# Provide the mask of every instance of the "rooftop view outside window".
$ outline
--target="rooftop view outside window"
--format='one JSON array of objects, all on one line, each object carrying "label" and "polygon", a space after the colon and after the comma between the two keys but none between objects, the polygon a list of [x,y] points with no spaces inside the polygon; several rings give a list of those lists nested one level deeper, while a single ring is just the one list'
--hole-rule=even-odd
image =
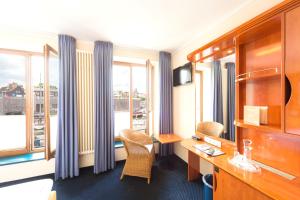
[{"label": "rooftop view outside window", "polygon": [[113,65],[113,95],[114,101],[115,123],[115,136],[119,136],[121,130],[130,128],[141,131],[146,132],[147,124],[147,98],[146,90],[147,82],[147,72],[145,66],[136,66],[132,65],[128,66],[118,65]]},{"label": "rooftop view outside window", "polygon": [[130,69],[129,67],[119,66],[115,65],[114,67],[113,65],[113,92],[115,123],[115,136],[118,136],[121,130],[130,128]]},{"label": "rooftop view outside window", "polygon": [[132,87],[133,95],[132,93],[133,108],[132,125],[133,129],[145,132],[147,127],[147,99],[146,88],[147,80],[146,67],[133,67],[132,70]]},{"label": "rooftop view outside window", "polygon": [[26,57],[19,55],[4,54],[0,53],[0,119],[0,150],[21,149],[26,147],[26,111],[25,107],[26,103]]},{"label": "rooftop view outside window", "polygon": [[45,121],[44,100],[44,60],[42,56],[32,56],[31,59],[31,68],[32,74],[31,78],[32,92],[32,102],[33,108],[32,106],[33,111],[32,122],[32,148],[35,149],[45,147]]}]

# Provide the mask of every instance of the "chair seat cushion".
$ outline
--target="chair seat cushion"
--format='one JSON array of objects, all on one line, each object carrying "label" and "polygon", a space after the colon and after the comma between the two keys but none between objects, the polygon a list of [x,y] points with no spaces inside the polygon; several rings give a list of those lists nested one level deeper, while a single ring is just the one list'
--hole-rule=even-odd
[{"label": "chair seat cushion", "polygon": [[149,144],[144,146],[148,149],[148,150],[150,154],[154,146],[153,144]]}]

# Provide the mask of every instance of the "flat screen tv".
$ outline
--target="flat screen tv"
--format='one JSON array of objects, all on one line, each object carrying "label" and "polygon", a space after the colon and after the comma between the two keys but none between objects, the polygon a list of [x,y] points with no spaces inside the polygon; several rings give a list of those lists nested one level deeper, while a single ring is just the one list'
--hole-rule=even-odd
[{"label": "flat screen tv", "polygon": [[188,63],[184,65],[173,70],[173,86],[177,86],[186,84],[191,83],[192,83],[192,64],[190,63]]}]

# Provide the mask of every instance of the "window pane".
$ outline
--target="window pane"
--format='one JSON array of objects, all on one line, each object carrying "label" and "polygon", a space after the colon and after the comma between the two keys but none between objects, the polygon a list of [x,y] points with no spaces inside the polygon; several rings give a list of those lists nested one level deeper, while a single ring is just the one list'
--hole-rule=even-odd
[{"label": "window pane", "polygon": [[123,129],[127,129],[130,128],[130,103],[129,99],[130,95],[130,67],[116,66],[117,65],[113,66],[113,95],[114,101],[115,123],[115,136],[118,136],[120,131]]},{"label": "window pane", "polygon": [[26,129],[25,106],[25,78],[26,58],[23,56],[6,54],[0,53],[0,119],[0,125],[1,129],[0,134],[0,150],[6,150],[26,147]]},{"label": "window pane", "polygon": [[132,87],[133,95],[132,93],[133,103],[133,117],[132,115],[133,123],[133,129],[138,130],[146,131],[147,121],[147,108],[146,99],[147,95],[146,93],[147,87],[146,82],[147,84],[146,67],[132,67]]},{"label": "window pane", "polygon": [[33,103],[32,101],[33,109],[33,116],[32,127],[33,131],[32,135],[33,145],[33,149],[38,148],[44,147],[45,145],[45,127],[44,106],[44,60],[42,56],[32,56],[31,61],[32,81],[31,79],[32,85],[32,90],[33,98],[32,96]]},{"label": "window pane", "polygon": [[59,68],[58,57],[50,51],[49,60],[49,83],[50,87],[49,91],[50,101],[50,143],[51,151],[54,151],[56,147],[56,139],[58,127],[58,115],[57,117],[58,111],[58,99],[59,79]]}]

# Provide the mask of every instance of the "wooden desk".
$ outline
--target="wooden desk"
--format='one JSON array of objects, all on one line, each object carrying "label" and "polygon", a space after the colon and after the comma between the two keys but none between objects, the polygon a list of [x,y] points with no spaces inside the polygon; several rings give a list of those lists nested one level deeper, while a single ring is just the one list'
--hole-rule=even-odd
[{"label": "wooden desk", "polygon": [[162,144],[164,144],[173,143],[179,142],[183,139],[181,137],[175,134],[160,134],[157,136],[154,137]]},{"label": "wooden desk", "polygon": [[247,199],[299,199],[300,195],[300,181],[299,176],[292,180],[289,180],[283,177],[262,168],[260,173],[252,173],[238,168],[230,164],[228,160],[231,156],[231,154],[225,151],[225,155],[214,157],[209,156],[193,147],[192,145],[204,143],[203,141],[197,141],[190,139],[186,139],[181,142],[182,146],[188,150],[188,176],[189,180],[193,180],[199,176],[199,169],[200,157],[214,165],[219,172],[214,171],[214,199],[240,199],[238,200]]},{"label": "wooden desk", "polygon": [[[175,134],[159,134],[159,135],[154,137],[162,144],[167,144],[174,143],[182,141],[182,138],[179,136]],[[170,158],[168,158],[161,160],[159,163],[159,167],[163,169],[173,170],[174,167],[172,163],[169,159]]]}]

